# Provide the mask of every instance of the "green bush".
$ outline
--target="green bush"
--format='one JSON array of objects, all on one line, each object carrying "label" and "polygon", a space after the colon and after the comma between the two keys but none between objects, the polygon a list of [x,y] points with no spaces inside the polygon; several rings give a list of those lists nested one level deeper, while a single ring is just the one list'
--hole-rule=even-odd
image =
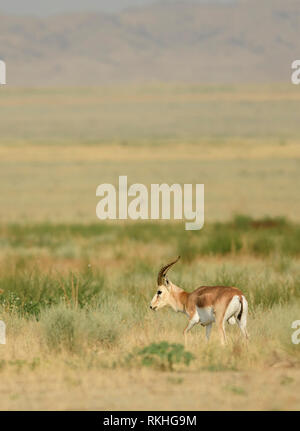
[{"label": "green bush", "polygon": [[254,254],[264,256],[269,256],[271,252],[275,250],[275,246],[273,238],[270,237],[269,234],[263,233],[256,237],[251,245],[251,249]]},{"label": "green bush", "polygon": [[295,256],[300,256],[300,229],[297,225],[289,234],[286,234],[282,237],[281,246],[280,248],[284,254],[284,255]]},{"label": "green bush", "polygon": [[25,316],[35,316],[38,320],[42,309],[58,304],[63,300],[67,303],[82,307],[93,302],[101,292],[104,286],[105,280],[102,274],[93,274],[87,271],[77,275],[70,272],[68,276],[53,276],[53,274],[42,274],[37,268],[31,271],[21,270],[16,270],[12,273],[0,278],[0,288],[5,292],[0,297],[0,305],[4,306],[7,311],[13,311]]},{"label": "green bush", "polygon": [[182,256],[182,260],[186,262],[191,262],[196,258],[199,253],[199,245],[196,244],[193,240],[193,236],[186,232],[187,233],[183,237],[179,237],[178,242],[176,255]]},{"label": "green bush", "polygon": [[194,358],[193,354],[185,350],[183,344],[171,344],[165,341],[158,343],[153,343],[136,352],[141,361],[141,365],[153,367],[165,371],[174,371],[174,364],[185,364],[187,367]]},{"label": "green bush", "polygon": [[224,255],[228,254],[232,252],[238,252],[242,247],[242,242],[239,235],[235,232],[226,231],[218,230],[213,232],[206,240],[201,248],[201,254],[211,254],[215,255],[217,254]]},{"label": "green bush", "polygon": [[246,230],[250,228],[253,220],[252,217],[246,215],[240,214],[238,214],[234,216],[233,223],[232,222],[233,227],[238,229],[241,230]]}]

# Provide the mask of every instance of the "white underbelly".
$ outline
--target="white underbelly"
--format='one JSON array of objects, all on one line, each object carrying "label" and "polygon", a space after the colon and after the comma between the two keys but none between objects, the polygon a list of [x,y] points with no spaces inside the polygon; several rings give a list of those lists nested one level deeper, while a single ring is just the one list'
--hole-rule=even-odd
[{"label": "white underbelly", "polygon": [[205,326],[215,321],[215,318],[213,308],[212,306],[208,307],[204,307],[202,308],[196,307],[197,312],[199,320],[199,323]]}]

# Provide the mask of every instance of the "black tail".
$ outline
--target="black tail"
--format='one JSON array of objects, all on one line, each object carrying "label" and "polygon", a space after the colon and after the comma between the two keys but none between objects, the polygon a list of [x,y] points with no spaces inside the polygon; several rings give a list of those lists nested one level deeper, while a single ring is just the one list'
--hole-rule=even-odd
[{"label": "black tail", "polygon": [[241,306],[241,309],[237,317],[238,320],[241,320],[241,318],[243,311],[243,301],[242,297],[239,297],[240,302]]}]

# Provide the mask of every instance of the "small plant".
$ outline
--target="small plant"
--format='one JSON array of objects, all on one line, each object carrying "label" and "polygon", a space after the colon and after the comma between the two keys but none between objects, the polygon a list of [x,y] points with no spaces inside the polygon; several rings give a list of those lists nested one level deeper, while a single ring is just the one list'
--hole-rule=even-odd
[{"label": "small plant", "polygon": [[185,380],[181,377],[174,377],[170,376],[167,378],[167,382],[172,383],[170,384],[178,385],[183,383],[184,381]]},{"label": "small plant", "polygon": [[75,309],[75,311],[78,307],[79,300],[78,302],[79,294],[79,279],[77,278],[74,284],[74,275],[75,274],[71,273],[71,295],[69,296],[66,291],[64,284],[62,280],[60,285],[62,290],[63,290],[64,296],[66,303],[67,304],[71,307],[72,305]]},{"label": "small plant", "polygon": [[234,385],[232,385],[225,388],[228,392],[229,391],[234,394],[239,395],[243,395],[241,396],[247,395],[247,394],[244,388]]},{"label": "small plant", "polygon": [[185,364],[187,367],[194,358],[194,356],[191,352],[185,351],[183,344],[171,344],[165,341],[158,343],[153,343],[145,347],[137,352],[137,354],[141,359],[142,365],[157,368],[164,371],[174,371],[174,364]]},{"label": "small plant", "polygon": [[281,379],[280,382],[281,385],[286,385],[290,384],[294,382],[294,379],[292,377],[284,375]]},{"label": "small plant", "polygon": [[238,361],[237,356],[231,353],[227,352],[227,355],[224,351],[220,356],[220,350],[215,348],[211,343],[205,350],[202,355],[201,362],[202,363],[201,368],[203,370],[213,372],[234,371],[238,371]]},{"label": "small plant", "polygon": [[42,336],[50,350],[59,351],[65,350],[74,353],[79,353],[83,351],[86,346],[94,346],[98,344],[108,347],[114,344],[117,340],[121,330],[120,316],[118,315],[118,311],[110,310],[109,316],[103,311],[81,308],[76,309],[65,303],[58,304],[47,309],[42,310],[40,319]]},{"label": "small plant", "polygon": [[62,305],[50,308],[44,311],[41,316],[41,322],[43,331],[47,345],[53,350],[59,351],[64,348],[72,352],[76,350],[78,342],[78,326],[80,322],[81,314],[72,309]]}]

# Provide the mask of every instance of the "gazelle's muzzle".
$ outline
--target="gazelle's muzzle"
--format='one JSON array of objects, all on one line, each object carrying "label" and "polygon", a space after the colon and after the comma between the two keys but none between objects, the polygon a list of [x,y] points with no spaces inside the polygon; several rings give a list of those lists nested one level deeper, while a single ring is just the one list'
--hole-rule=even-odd
[{"label": "gazelle's muzzle", "polygon": [[156,311],[157,306],[152,306],[150,303],[150,309],[154,311]]}]

